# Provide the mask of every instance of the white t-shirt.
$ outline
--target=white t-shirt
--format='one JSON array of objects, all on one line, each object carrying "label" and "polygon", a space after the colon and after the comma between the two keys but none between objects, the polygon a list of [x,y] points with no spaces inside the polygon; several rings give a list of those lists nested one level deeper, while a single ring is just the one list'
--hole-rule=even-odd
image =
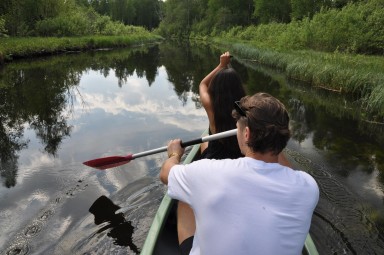
[{"label": "white t-shirt", "polygon": [[319,189],[314,179],[308,173],[293,170],[276,163],[267,163],[247,157],[237,159],[213,160],[203,159],[187,165],[177,165],[171,168],[168,180],[168,195],[173,198],[187,203],[193,208],[196,220],[196,231],[192,249],[190,254],[217,255],[270,255],[289,254],[296,255],[301,254],[304,243],[310,227],[312,215],[319,198]]}]

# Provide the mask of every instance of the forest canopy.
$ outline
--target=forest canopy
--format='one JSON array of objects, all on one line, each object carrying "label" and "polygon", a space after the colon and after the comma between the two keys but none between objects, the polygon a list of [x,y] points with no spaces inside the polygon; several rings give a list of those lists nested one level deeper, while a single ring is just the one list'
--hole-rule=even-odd
[{"label": "forest canopy", "polygon": [[0,0],[0,35],[17,36],[72,36],[95,35],[119,35],[137,32],[137,27],[142,27],[148,29],[152,29],[158,26],[161,17],[159,9],[160,4],[158,0],[52,0]]},{"label": "forest canopy", "polygon": [[253,42],[259,47],[264,45],[268,47],[296,49],[310,49],[324,51],[343,51],[353,53],[384,55],[384,0],[324,0],[320,1],[306,0],[179,0],[166,0],[164,8],[164,17],[159,26],[158,30],[161,35],[165,37],[171,36],[200,38],[215,37]]},{"label": "forest canopy", "polygon": [[307,0],[151,0],[1,0],[0,5],[0,36],[73,36],[96,35],[123,35],[146,31],[152,31],[166,37],[205,39],[209,37],[222,37],[231,39],[257,42],[257,45],[270,45],[276,48],[285,47],[296,49],[310,49],[324,51],[342,51],[354,53],[383,55],[384,51],[384,0],[323,0],[319,1]]}]

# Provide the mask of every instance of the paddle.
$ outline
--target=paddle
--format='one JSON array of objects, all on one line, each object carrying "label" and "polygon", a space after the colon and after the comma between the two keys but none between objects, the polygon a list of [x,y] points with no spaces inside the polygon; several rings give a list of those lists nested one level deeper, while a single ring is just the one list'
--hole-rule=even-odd
[{"label": "paddle", "polygon": [[[167,151],[167,145],[156,149],[154,149],[139,153],[127,155],[128,156],[112,156],[101,158],[90,160],[82,163],[83,164],[100,170],[104,170],[110,168],[122,165],[128,163],[132,160],[141,157]],[[184,148],[193,145],[205,142],[211,141],[236,135],[238,129],[233,129],[228,131],[223,132],[212,135],[206,136],[185,142],[181,142],[181,146]]]}]

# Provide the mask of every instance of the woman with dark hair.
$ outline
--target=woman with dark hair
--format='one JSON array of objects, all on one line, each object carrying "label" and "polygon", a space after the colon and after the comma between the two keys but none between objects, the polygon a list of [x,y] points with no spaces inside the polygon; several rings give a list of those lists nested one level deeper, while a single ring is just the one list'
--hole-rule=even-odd
[{"label": "woman with dark hair", "polygon": [[[209,134],[213,134],[237,128],[236,127],[236,122],[231,115],[234,102],[239,100],[246,95],[240,76],[238,74],[233,68],[229,67],[230,61],[230,56],[229,52],[226,52],[220,56],[220,64],[210,72],[201,82],[199,88],[200,100],[207,114],[209,122]],[[202,144],[201,149],[202,153],[200,158],[219,159],[230,158],[234,159],[242,156],[237,141],[236,137],[231,137]]]},{"label": "woman with dark hair", "polygon": [[[234,102],[239,100],[246,95],[241,79],[237,72],[229,66],[231,57],[228,51],[220,56],[220,64],[210,72],[201,82],[199,86],[199,90],[200,100],[207,114],[209,122],[209,134],[213,134],[237,128],[236,127],[236,120],[232,117],[232,113]],[[189,254],[193,241],[195,230],[195,219],[194,214],[189,205],[183,202],[179,202],[177,216],[178,220],[177,227],[181,254]],[[241,153],[236,136],[208,142],[201,145],[201,154],[200,159],[224,159],[228,158],[235,159],[243,156]]]}]

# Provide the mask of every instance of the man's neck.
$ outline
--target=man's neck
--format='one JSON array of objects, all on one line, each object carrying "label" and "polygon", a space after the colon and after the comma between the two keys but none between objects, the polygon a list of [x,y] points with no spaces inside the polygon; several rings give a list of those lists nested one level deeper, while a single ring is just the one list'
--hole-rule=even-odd
[{"label": "man's neck", "polygon": [[272,152],[262,153],[261,153],[249,151],[245,153],[245,156],[248,157],[258,160],[263,161],[267,163],[278,163],[278,155],[274,155]]}]

